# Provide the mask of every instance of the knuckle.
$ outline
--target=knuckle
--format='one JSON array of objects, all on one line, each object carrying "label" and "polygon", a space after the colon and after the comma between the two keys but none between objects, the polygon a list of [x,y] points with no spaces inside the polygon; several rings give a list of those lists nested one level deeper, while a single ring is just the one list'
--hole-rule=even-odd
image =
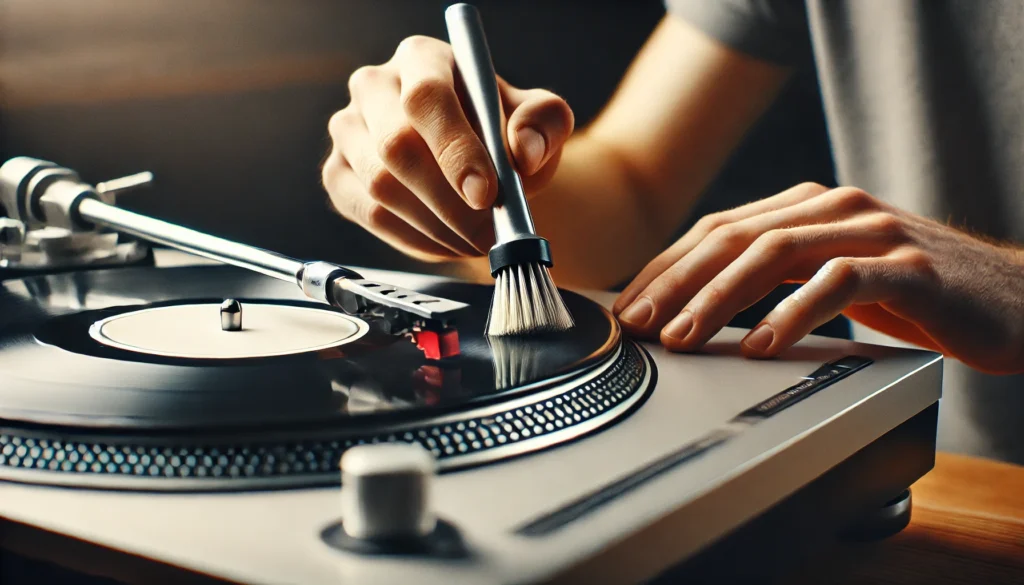
[{"label": "knuckle", "polygon": [[931,256],[927,253],[919,249],[911,249],[906,251],[902,254],[901,263],[912,271],[916,275],[920,278],[930,281],[937,279],[934,262]]},{"label": "knuckle", "polygon": [[354,120],[355,113],[351,107],[347,107],[334,113],[330,118],[328,122],[328,129],[333,141],[337,142],[345,135],[352,124]]},{"label": "knuckle", "polygon": [[372,200],[382,205],[388,204],[394,201],[396,196],[396,192],[399,186],[398,180],[386,168],[379,166],[370,170],[367,176],[366,183],[366,188],[369,195]]},{"label": "knuckle", "polygon": [[452,88],[445,80],[439,77],[425,77],[402,88],[401,101],[404,111],[409,115],[417,119],[429,118],[437,109],[437,105],[443,100]]},{"label": "knuckle", "polygon": [[727,223],[725,219],[720,212],[715,212],[701,217],[694,225],[695,229],[704,233],[709,234],[717,228]]},{"label": "knuckle", "polygon": [[349,76],[348,87],[351,95],[355,95],[360,90],[366,87],[378,79],[382,74],[382,70],[380,66],[370,65],[365,65],[358,68]]},{"label": "knuckle", "polygon": [[404,124],[384,137],[378,147],[378,154],[386,163],[400,165],[411,160],[415,155],[420,137],[416,130],[410,125]]},{"label": "knuckle", "polygon": [[888,240],[901,240],[905,238],[906,234],[904,223],[899,217],[888,213],[878,213],[872,215],[869,219],[871,230]]},{"label": "knuckle", "polygon": [[743,229],[735,224],[727,223],[714,228],[708,236],[713,239],[716,245],[728,247],[732,247],[746,243],[749,238]]},{"label": "knuckle", "polygon": [[821,272],[825,277],[833,282],[839,287],[850,288],[855,287],[858,282],[858,274],[854,262],[851,258],[841,257],[830,259],[823,267]]},{"label": "knuckle", "polygon": [[795,202],[801,202],[813,200],[827,193],[831,189],[816,182],[810,181],[806,181],[798,184],[784,192],[788,194],[788,198]]},{"label": "knuckle", "polygon": [[797,189],[808,193],[812,196],[820,195],[829,191],[829,188],[814,181],[806,181],[797,185]]},{"label": "knuckle", "polygon": [[875,199],[868,193],[861,189],[853,187],[844,187],[832,190],[832,204],[836,206],[839,210],[849,212],[857,212],[875,208]]},{"label": "knuckle", "polygon": [[791,231],[784,229],[774,229],[766,232],[759,236],[755,243],[759,251],[764,254],[776,257],[784,257],[793,252],[797,246],[797,242],[796,238]]},{"label": "knuckle", "polygon": [[379,231],[384,229],[387,224],[388,217],[390,216],[390,212],[384,206],[374,203],[367,206],[365,213],[365,224],[367,228],[373,231]]},{"label": "knuckle", "polygon": [[395,52],[396,55],[414,54],[437,48],[444,43],[436,39],[423,35],[413,35],[403,39],[398,45]]},{"label": "knuckle", "polygon": [[798,187],[804,189],[811,191],[817,190],[818,191],[824,191],[828,189],[819,183],[812,181],[806,181],[799,184]]}]

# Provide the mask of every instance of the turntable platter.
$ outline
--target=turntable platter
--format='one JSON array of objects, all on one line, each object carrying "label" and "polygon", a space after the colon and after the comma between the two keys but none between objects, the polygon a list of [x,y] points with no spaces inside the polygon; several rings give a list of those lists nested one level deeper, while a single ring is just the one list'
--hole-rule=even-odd
[{"label": "turntable platter", "polygon": [[[336,481],[337,459],[347,446],[368,441],[419,441],[437,456],[440,470],[487,462],[554,445],[600,428],[631,412],[651,390],[654,371],[642,348],[621,338],[617,323],[604,308],[577,294],[562,292],[577,325],[571,331],[534,337],[490,339],[484,333],[493,287],[438,280],[421,291],[469,304],[457,324],[461,354],[438,361],[428,360],[410,339],[390,334],[380,323],[350,317],[327,305],[308,301],[293,287],[229,266],[191,266],[175,268],[137,268],[52,275],[0,283],[0,436],[0,476],[29,469],[91,474],[92,484],[121,486],[142,476],[161,479],[158,490],[182,483],[208,488],[213,477],[253,486]],[[216,310],[225,298],[237,299],[242,305],[242,331],[222,331]],[[81,485],[82,478],[47,474],[27,480]],[[204,466],[210,447],[233,456]],[[104,466],[83,463],[104,457]]]},{"label": "turntable platter", "polygon": [[[0,328],[0,415],[3,419],[100,427],[155,427],[252,426],[260,429],[271,423],[320,423],[375,416],[399,417],[427,409],[441,411],[522,391],[532,383],[548,384],[607,358],[619,341],[619,328],[604,309],[578,295],[565,295],[580,326],[565,334],[495,344],[483,335],[492,288],[450,282],[433,287],[429,292],[468,303],[473,307],[458,324],[462,354],[445,362],[431,362],[407,339],[368,331],[369,326],[326,305],[298,299],[291,289],[283,300],[276,290],[265,295],[245,282],[268,280],[230,267],[211,266],[167,269],[142,268],[78,275],[80,296],[96,295],[109,304],[120,293],[129,304],[71,310],[48,302],[50,296],[30,292],[62,289],[59,276],[34,278],[31,286],[3,283],[8,295],[18,295],[17,304],[31,307],[19,321]],[[271,330],[262,332],[275,346],[252,347],[245,332],[221,332],[217,314],[209,310],[227,297],[240,300],[246,320],[257,305]],[[312,314],[321,322],[301,342],[299,330]],[[270,355],[268,349],[295,349],[306,345],[309,351]],[[99,329],[115,341],[101,341],[92,333]],[[166,331],[139,331],[139,326],[166,327]],[[286,313],[301,316],[296,322],[282,318]],[[181,332],[180,320],[194,330]],[[181,318],[173,326],[166,316]],[[222,359],[211,359],[210,354],[220,352]],[[339,344],[323,343],[334,336]],[[127,345],[147,345],[145,351]]]}]

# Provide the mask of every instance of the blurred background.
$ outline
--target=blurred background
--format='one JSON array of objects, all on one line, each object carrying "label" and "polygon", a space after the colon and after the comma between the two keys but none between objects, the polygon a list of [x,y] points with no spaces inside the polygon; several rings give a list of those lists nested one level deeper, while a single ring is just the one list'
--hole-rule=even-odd
[{"label": "blurred background", "polygon": [[[3,0],[0,4],[0,150],[3,160],[19,154],[48,159],[78,171],[91,183],[147,169],[156,173],[155,188],[121,199],[122,206],[287,254],[364,266],[426,270],[332,213],[320,183],[319,166],[329,149],[326,126],[330,115],[347,104],[347,78],[357,66],[386,62],[401,38],[418,33],[445,39],[442,9],[451,2],[430,0]],[[548,88],[568,99],[581,126],[599,112],[641,44],[665,12],[661,0],[479,0],[498,71],[515,85]],[[808,73],[795,82],[722,174],[697,214],[759,198],[807,179],[832,184],[832,168],[815,80]]]}]

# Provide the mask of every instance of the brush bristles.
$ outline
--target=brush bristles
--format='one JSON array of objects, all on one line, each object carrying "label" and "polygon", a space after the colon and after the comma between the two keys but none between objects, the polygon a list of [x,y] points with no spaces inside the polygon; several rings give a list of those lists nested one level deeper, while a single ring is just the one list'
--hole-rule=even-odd
[{"label": "brush bristles", "polygon": [[535,333],[565,331],[575,326],[573,320],[558,290],[554,284],[547,267],[538,263],[511,266],[499,271],[496,278],[495,292],[488,321],[487,334],[491,336],[521,335]]}]

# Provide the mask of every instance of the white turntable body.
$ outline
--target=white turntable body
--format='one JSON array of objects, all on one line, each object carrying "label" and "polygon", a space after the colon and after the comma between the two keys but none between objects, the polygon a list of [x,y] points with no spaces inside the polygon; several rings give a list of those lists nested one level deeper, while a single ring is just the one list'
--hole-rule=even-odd
[{"label": "white turntable body", "polygon": [[[692,556],[790,496],[898,426],[938,403],[941,390],[941,355],[809,336],[780,360],[752,361],[740,357],[736,348],[743,331],[726,328],[699,355],[670,354],[655,344],[646,344],[658,375],[654,392],[636,412],[611,427],[576,442],[515,459],[433,477],[429,502],[437,517],[456,527],[468,549],[465,558],[436,558],[413,555],[366,555],[330,547],[320,534],[340,517],[340,488],[301,489],[250,493],[168,494],[53,488],[0,482],[0,516],[5,520],[3,545],[25,554],[150,583],[146,564],[183,569],[175,575],[192,574],[243,583],[334,585],[341,583],[633,583],[643,581]],[[726,425],[740,412],[796,384],[826,362],[849,355],[867,356],[874,363],[750,427],[707,452],[666,468],[620,492],[599,492]],[[521,528],[596,492],[605,494],[565,522],[528,535]],[[414,289],[434,277],[365,270],[366,275]],[[83,541],[107,552],[100,568],[75,555]],[[609,307],[615,296],[597,292],[588,296]],[[158,261],[180,263],[184,256],[170,253]]]}]

